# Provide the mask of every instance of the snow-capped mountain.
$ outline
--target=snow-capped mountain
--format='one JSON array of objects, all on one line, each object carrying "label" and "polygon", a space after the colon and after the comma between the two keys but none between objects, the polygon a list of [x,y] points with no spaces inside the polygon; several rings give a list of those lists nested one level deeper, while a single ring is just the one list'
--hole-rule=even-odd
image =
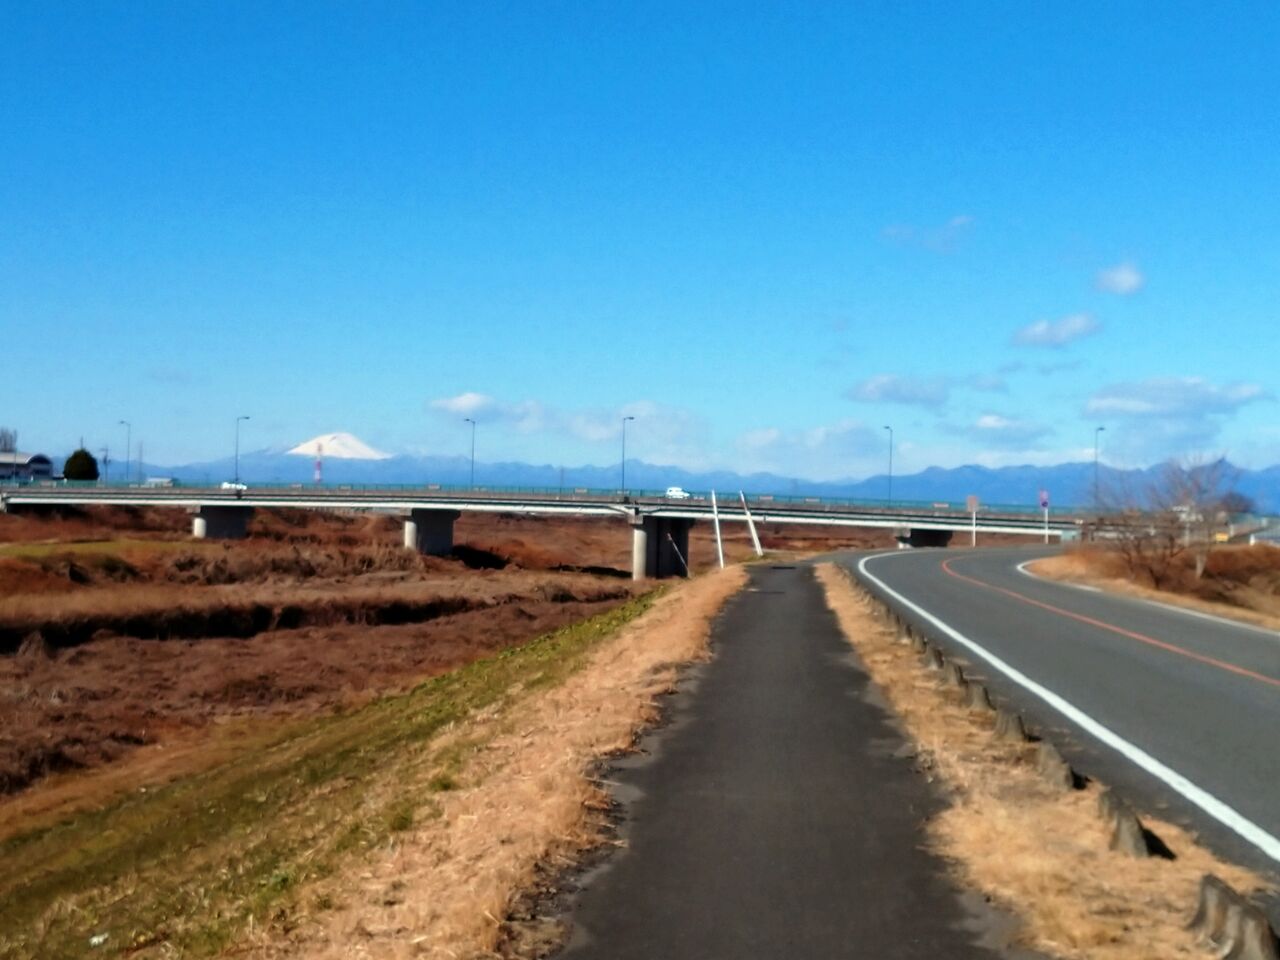
[{"label": "snow-capped mountain", "polygon": [[352,434],[344,432],[336,432],[315,437],[288,450],[286,454],[327,459],[358,460],[384,460],[391,459],[391,455],[374,449]]}]

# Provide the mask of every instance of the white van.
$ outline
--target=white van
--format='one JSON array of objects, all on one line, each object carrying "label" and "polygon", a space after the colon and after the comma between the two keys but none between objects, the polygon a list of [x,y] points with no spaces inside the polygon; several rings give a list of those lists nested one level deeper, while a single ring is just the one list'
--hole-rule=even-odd
[{"label": "white van", "polygon": [[669,499],[678,499],[680,500],[689,499],[692,495],[678,486],[671,486],[666,489],[665,497]]}]

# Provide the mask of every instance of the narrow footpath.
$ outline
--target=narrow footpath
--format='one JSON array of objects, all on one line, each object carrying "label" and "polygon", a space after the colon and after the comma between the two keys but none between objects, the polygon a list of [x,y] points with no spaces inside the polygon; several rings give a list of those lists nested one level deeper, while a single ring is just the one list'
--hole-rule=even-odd
[{"label": "narrow footpath", "polygon": [[693,674],[687,690],[673,698],[670,723],[647,739],[642,753],[621,763],[614,776],[626,810],[622,833],[628,844],[584,880],[571,917],[574,933],[561,957],[567,960],[743,960],[747,958],[992,958],[1008,954],[979,945],[990,933],[990,922],[967,911],[939,859],[923,850],[923,820],[939,807],[937,798],[910,761],[893,755],[905,743],[874,696],[809,567],[754,567],[750,583],[728,606],[713,628],[713,661]]}]

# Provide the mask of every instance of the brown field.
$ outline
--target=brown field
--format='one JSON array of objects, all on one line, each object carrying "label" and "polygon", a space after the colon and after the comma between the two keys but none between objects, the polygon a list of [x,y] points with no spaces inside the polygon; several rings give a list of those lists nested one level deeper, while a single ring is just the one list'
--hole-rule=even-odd
[{"label": "brown field", "polygon": [[[629,578],[630,529],[620,521],[467,514],[457,521],[454,558],[422,557],[401,549],[399,523],[391,517],[257,511],[247,540],[232,543],[188,540],[186,515],[179,510],[109,508],[0,516],[0,779],[0,797],[11,797],[0,809],[0,835],[20,819],[12,797],[43,781],[60,804],[87,770],[117,763],[144,748],[138,763],[153,767],[166,751],[178,767],[190,765],[199,752],[194,745],[234,727],[253,730],[262,719],[307,716],[359,705],[622,603],[638,591]],[[819,528],[763,528],[761,538],[769,550],[802,552],[883,544],[888,536]],[[697,571],[715,564],[711,525],[699,525],[691,535],[691,564]],[[739,524],[725,526],[727,560],[751,556],[748,532]],[[22,806],[45,802],[24,796]]]}]

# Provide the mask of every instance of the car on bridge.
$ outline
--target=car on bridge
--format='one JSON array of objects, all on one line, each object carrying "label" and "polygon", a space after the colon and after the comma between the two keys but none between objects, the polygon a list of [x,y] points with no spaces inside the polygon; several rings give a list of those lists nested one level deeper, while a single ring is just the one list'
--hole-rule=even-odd
[{"label": "car on bridge", "polygon": [[667,488],[664,496],[668,499],[686,500],[691,498],[691,494],[678,486],[672,486]]}]

